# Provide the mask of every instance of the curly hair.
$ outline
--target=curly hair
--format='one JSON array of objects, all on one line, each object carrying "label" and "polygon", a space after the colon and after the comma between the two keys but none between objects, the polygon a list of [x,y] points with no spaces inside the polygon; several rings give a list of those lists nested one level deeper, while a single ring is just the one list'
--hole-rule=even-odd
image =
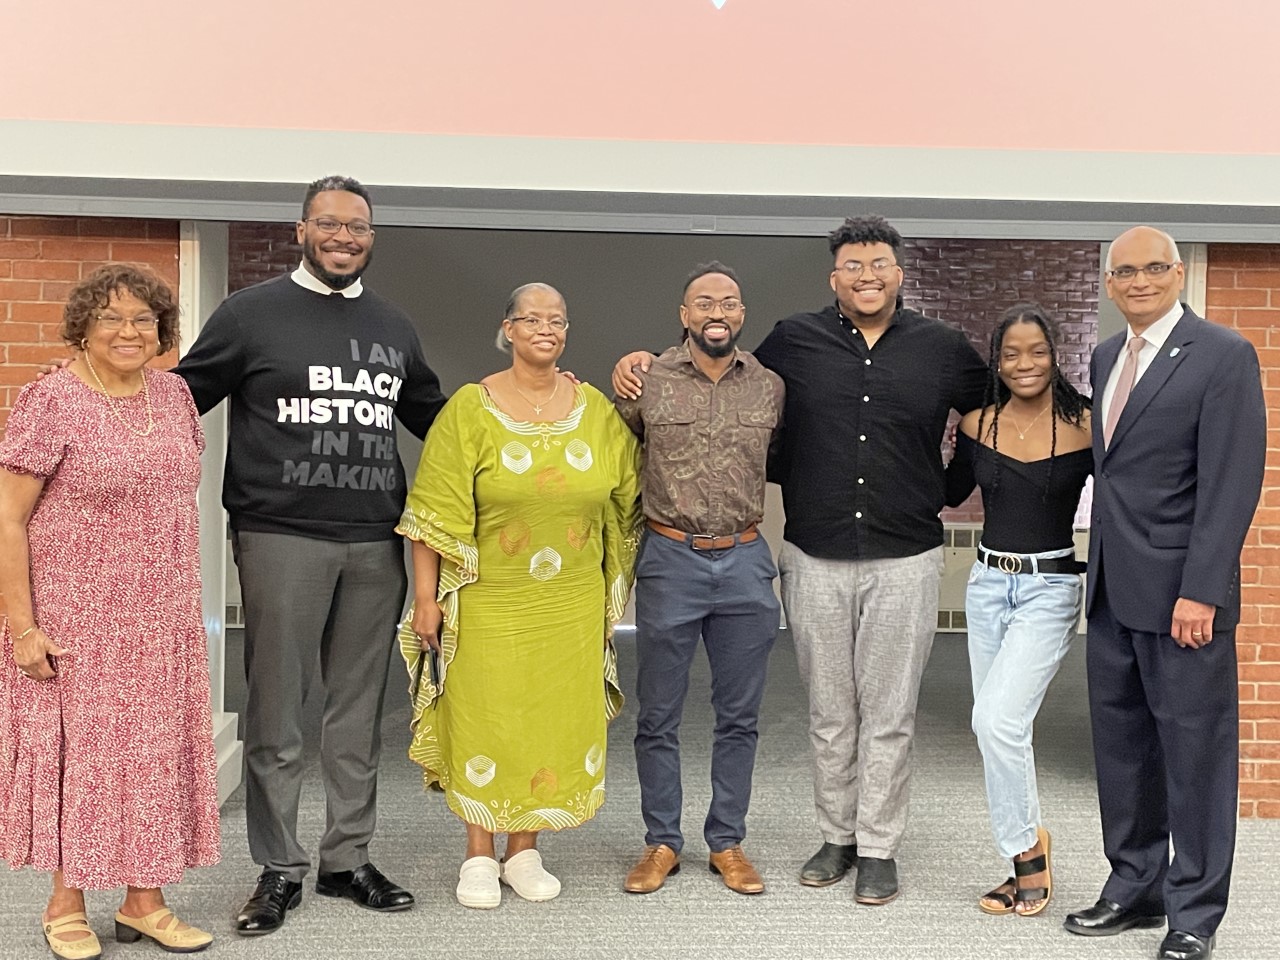
[{"label": "curly hair", "polygon": [[179,309],[173,292],[167,283],[149,269],[132,264],[110,263],[99,267],[73,288],[65,305],[61,335],[69,345],[79,345],[86,336],[99,311],[108,307],[113,294],[124,292],[131,294],[149,306],[156,313],[159,350],[162,354],[176,347],[179,341]]},{"label": "curly hair", "polygon": [[742,285],[737,273],[730,267],[717,260],[712,260],[706,263],[697,264],[687,277],[684,284],[682,293],[687,293],[690,286],[697,280],[704,276],[713,275],[722,275],[734,282],[738,287],[741,298]]},{"label": "curly hair", "polygon": [[903,242],[901,234],[883,217],[876,214],[862,217],[848,218],[838,227],[829,234],[829,248],[833,257],[845,244],[868,244],[883,243],[891,247],[897,257]]},{"label": "curly hair", "polygon": [[316,195],[322,192],[337,191],[352,193],[364,200],[370,211],[372,217],[373,203],[368,189],[361,183],[353,178],[342,175],[328,175],[311,182],[308,186],[304,196],[302,211],[302,219],[306,220],[310,215],[310,206]]},{"label": "curly hair", "polygon": [[[1059,339],[1057,322],[1038,303],[1018,303],[1004,312],[991,336],[988,366],[988,379],[978,425],[978,437],[982,439],[987,408],[993,408],[990,435],[992,449],[998,450],[999,414],[1013,394],[1000,375],[1000,359],[1005,333],[1016,323],[1031,323],[1041,328],[1049,347],[1051,364],[1050,382],[1051,424],[1051,442],[1048,476],[1051,480],[1056,450],[1057,423],[1059,419],[1076,427],[1082,426],[1084,411],[1091,407],[1091,401],[1064,377],[1059,366],[1057,344]],[[998,458],[990,493],[994,496],[999,486],[1000,464]],[[1048,496],[1048,480],[1043,496]]]}]

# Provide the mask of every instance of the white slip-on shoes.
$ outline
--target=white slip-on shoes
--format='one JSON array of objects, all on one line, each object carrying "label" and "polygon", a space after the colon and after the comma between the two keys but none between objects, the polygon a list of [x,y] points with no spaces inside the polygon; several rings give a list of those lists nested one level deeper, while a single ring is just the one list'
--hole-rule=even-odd
[{"label": "white slip-on shoes", "polygon": [[531,901],[546,901],[555,898],[561,891],[560,881],[544,869],[540,854],[536,849],[528,849],[505,860],[501,866],[501,880],[508,885],[523,899]]},{"label": "white slip-on shoes", "polygon": [[458,902],[465,907],[477,909],[492,909],[498,907],[501,901],[501,891],[499,879],[501,871],[498,863],[495,859],[485,856],[475,856],[464,861],[459,871],[459,881],[456,892]]}]

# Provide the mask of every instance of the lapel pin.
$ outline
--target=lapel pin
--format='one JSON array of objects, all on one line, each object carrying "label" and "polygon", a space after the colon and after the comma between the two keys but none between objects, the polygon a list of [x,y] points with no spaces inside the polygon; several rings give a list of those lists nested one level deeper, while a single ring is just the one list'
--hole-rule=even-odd
[{"label": "lapel pin", "polygon": [[1169,357],[1176,357],[1180,351],[1180,347],[1174,347],[1170,352]]}]

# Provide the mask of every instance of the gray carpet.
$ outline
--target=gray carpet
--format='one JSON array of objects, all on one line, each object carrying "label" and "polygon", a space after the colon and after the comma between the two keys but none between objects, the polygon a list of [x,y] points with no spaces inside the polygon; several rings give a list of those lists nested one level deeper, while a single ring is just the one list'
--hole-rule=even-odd
[{"label": "gray carpet", "polygon": [[[408,711],[398,673],[390,685],[375,863],[418,895],[418,907],[409,913],[381,916],[307,892],[282,931],[265,938],[244,941],[233,934],[230,921],[257,876],[245,848],[243,796],[235,795],[223,809],[224,863],[192,874],[168,896],[182,916],[216,933],[215,953],[229,959],[303,955],[313,960],[360,957],[433,958],[808,958],[813,957],[964,958],[1153,958],[1163,931],[1135,931],[1101,941],[1069,936],[1059,926],[1067,910],[1093,903],[1107,872],[1100,845],[1083,678],[1083,641],[1077,644],[1043,707],[1036,734],[1042,803],[1054,841],[1056,896],[1042,918],[987,917],[976,910],[976,897],[1007,874],[989,839],[978,753],[967,728],[968,672],[962,637],[940,636],[922,690],[910,829],[899,859],[904,894],[885,908],[854,905],[850,881],[819,890],[799,886],[795,872],[821,841],[814,828],[805,697],[785,633],[773,655],[746,848],[770,886],[762,897],[736,896],[707,871],[700,827],[708,797],[710,712],[705,658],[700,658],[685,717],[686,866],[662,891],[642,898],[621,893],[620,881],[643,846],[631,742],[635,716],[629,709],[610,731],[609,800],[594,823],[543,839],[546,865],[564,881],[561,898],[543,905],[522,902],[507,890],[501,908],[486,913],[458,907],[452,893],[463,850],[463,830],[437,795],[423,795],[416,769],[404,757]],[[1219,934],[1220,957],[1269,959],[1280,955],[1280,879],[1270,865],[1280,862],[1280,822],[1245,821],[1241,825],[1232,907]],[[45,955],[37,919],[47,894],[46,880],[37,874],[0,872],[0,959]],[[89,897],[91,919],[109,957],[159,956],[154,944],[119,945],[109,936],[117,895],[97,892]],[[300,829],[313,848],[323,825],[323,800],[312,747]],[[228,647],[228,710],[242,703],[237,637]],[[633,677],[631,644],[621,642],[623,677]]]}]

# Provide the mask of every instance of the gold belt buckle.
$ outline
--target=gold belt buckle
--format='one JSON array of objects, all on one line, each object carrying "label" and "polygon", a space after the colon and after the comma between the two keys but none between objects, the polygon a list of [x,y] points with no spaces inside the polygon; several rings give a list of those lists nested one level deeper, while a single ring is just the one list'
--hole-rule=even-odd
[{"label": "gold belt buckle", "polygon": [[997,555],[997,565],[999,570],[1004,573],[1012,575],[1020,574],[1022,571],[1022,557],[1014,555]]}]

